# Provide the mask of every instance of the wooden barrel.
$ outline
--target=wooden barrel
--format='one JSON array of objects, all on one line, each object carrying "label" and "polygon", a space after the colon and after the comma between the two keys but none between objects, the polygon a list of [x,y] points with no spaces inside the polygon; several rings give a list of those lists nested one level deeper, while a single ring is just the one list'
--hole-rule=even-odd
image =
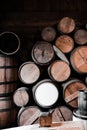
[{"label": "wooden barrel", "polygon": [[52,27],[46,27],[42,30],[41,35],[43,40],[50,42],[54,40],[56,36],[56,30]]},{"label": "wooden barrel", "polygon": [[15,91],[17,87],[17,78],[18,80],[17,71],[17,63],[15,58],[13,57],[6,56],[4,55],[0,55],[0,96],[2,96],[6,95]]},{"label": "wooden barrel", "polygon": [[79,29],[79,30],[75,32],[74,37],[76,43],[80,45],[83,45],[87,43],[87,31],[86,31],[83,29]]},{"label": "wooden barrel", "polygon": [[55,108],[52,114],[52,122],[65,121],[71,121],[72,119],[72,111],[68,108],[65,106],[62,106]]},{"label": "wooden barrel", "polygon": [[34,83],[39,79],[40,75],[40,71],[39,67],[33,62],[29,61],[24,63],[20,66],[19,71],[19,77],[22,82],[26,84],[30,84]]},{"label": "wooden barrel", "polygon": [[71,57],[70,58],[72,66],[76,72],[77,71],[79,73],[84,73],[82,74],[87,73],[87,46],[81,46],[76,48],[75,48],[71,54]]},{"label": "wooden barrel", "polygon": [[71,71],[68,63],[65,62],[61,60],[56,60],[58,61],[55,61],[50,65],[48,69],[48,73],[51,79],[58,82],[62,82],[68,79],[71,73]]},{"label": "wooden barrel", "polygon": [[36,45],[35,43],[32,49],[32,58],[34,61],[35,62],[40,65],[47,65],[53,60],[54,56],[54,51],[52,45],[48,42],[42,41],[38,41],[37,43],[36,41]]},{"label": "wooden barrel", "polygon": [[74,46],[74,41],[70,36],[66,35],[63,35],[59,36],[56,40],[55,45],[64,53],[69,53],[71,50],[72,52],[72,50]]},{"label": "wooden barrel", "polygon": [[43,108],[49,108],[53,106],[57,101],[59,96],[59,92],[56,86],[51,80],[47,79],[46,79],[44,80],[43,80],[37,83],[33,88],[33,95],[34,99],[37,104],[38,105]]},{"label": "wooden barrel", "polygon": [[77,108],[78,106],[78,91],[81,90],[86,90],[87,88],[85,84],[81,81],[77,79],[72,79],[67,82],[63,84],[64,89],[63,94],[65,102],[69,105],[74,108]]},{"label": "wooden barrel", "polygon": [[58,30],[63,33],[67,34],[72,32],[75,28],[75,23],[74,19],[73,19],[69,17],[64,17],[59,21],[58,26]]},{"label": "wooden barrel", "polygon": [[2,32],[0,35],[0,50],[3,54],[10,55],[14,54],[19,50],[20,46],[20,40],[18,36],[16,36],[18,35],[12,32]]},{"label": "wooden barrel", "polygon": [[12,126],[12,124],[16,122],[17,110],[14,106],[13,102],[12,97],[0,97],[0,128],[4,128]]},{"label": "wooden barrel", "polygon": [[29,95],[28,90],[29,92],[28,88],[24,87],[20,87],[22,88],[18,88],[15,92],[13,96],[13,100],[16,105],[20,107],[22,107],[28,104],[29,100]]},{"label": "wooden barrel", "polygon": [[20,110],[18,114],[18,124],[19,126],[28,125],[35,124],[39,123],[39,119],[41,112],[39,108],[35,106],[28,106],[30,107],[26,107],[21,109]]}]

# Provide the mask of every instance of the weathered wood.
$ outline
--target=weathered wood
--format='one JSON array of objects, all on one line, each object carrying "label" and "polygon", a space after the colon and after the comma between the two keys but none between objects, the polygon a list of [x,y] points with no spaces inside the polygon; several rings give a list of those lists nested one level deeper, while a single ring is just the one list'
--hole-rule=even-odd
[{"label": "weathered wood", "polygon": [[62,82],[68,79],[71,73],[71,70],[69,65],[65,62],[61,60],[56,60],[58,61],[55,61],[50,65],[48,69],[48,73],[51,79],[58,82]]},{"label": "weathered wood", "polygon": [[78,91],[81,90],[86,90],[87,88],[85,84],[81,81],[77,79],[73,79],[67,82],[63,85],[64,89],[63,96],[64,94],[64,99],[67,104],[74,108],[77,108],[78,106]]},{"label": "weathered wood", "polygon": [[[41,113],[41,112],[38,108],[33,106],[30,106],[23,109],[20,109],[19,113],[18,114],[18,124],[19,126],[28,125],[34,124],[39,123],[39,117]],[[35,123],[35,122],[36,122],[37,123]]]},{"label": "weathered wood", "polygon": [[4,55],[0,55],[0,94],[1,96],[4,95],[8,94],[12,92],[14,92],[17,87],[17,82],[18,78],[17,71],[17,62],[15,58],[13,57],[8,56],[10,57],[8,57]]},{"label": "weathered wood", "polygon": [[20,87],[22,88],[18,88],[15,92],[13,96],[13,98],[14,102],[17,106],[22,107],[28,104],[29,100],[29,95],[28,88],[24,87]]},{"label": "weathered wood", "polygon": [[33,62],[29,61],[24,63],[20,66],[19,71],[19,77],[22,82],[26,84],[31,84],[37,81],[40,76],[40,71],[39,67]]},{"label": "weathered wood", "polygon": [[63,35],[59,36],[56,40],[55,45],[64,53],[69,53],[71,50],[72,52],[72,50],[74,46],[74,41],[70,36],[66,35]]},{"label": "weathered wood", "polygon": [[17,110],[14,106],[13,102],[12,97],[0,97],[0,128],[3,128],[10,127],[12,124],[13,123],[16,121],[17,111]]},{"label": "weathered wood", "polygon": [[67,34],[72,32],[75,28],[75,23],[74,19],[73,19],[69,17],[63,17],[60,21],[58,25],[58,30],[63,33]]},{"label": "weathered wood", "polygon": [[79,29],[81,30],[77,30],[74,35],[75,42],[80,45],[83,45],[87,43],[87,31],[83,29]]},{"label": "weathered wood", "polygon": [[66,121],[71,121],[72,119],[72,112],[68,107],[64,106],[60,106],[60,107],[55,108],[52,114],[52,122]]},{"label": "weathered wood", "polygon": [[84,73],[82,74],[87,73],[87,46],[82,46],[80,47],[75,48],[71,54],[71,58],[70,58],[72,66],[76,72],[77,71],[79,73]]},{"label": "weathered wood", "polygon": [[34,61],[35,62],[40,65],[47,65],[48,64],[53,60],[54,56],[54,51],[52,45],[48,42],[43,41],[40,41],[36,42],[37,43],[33,46],[32,51],[32,57]]}]

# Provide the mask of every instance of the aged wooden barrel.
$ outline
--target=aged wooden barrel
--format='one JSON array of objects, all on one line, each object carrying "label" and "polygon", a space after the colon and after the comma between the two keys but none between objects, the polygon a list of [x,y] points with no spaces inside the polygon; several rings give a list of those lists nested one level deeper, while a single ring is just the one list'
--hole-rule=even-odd
[{"label": "aged wooden barrel", "polygon": [[80,29],[76,31],[74,35],[75,42],[80,45],[83,45],[87,43],[87,31],[84,30],[84,29]]},{"label": "aged wooden barrel", "polygon": [[17,106],[22,107],[28,104],[29,100],[29,92],[28,88],[24,87],[20,87],[22,88],[19,88],[14,92],[13,99],[14,102]]},{"label": "aged wooden barrel", "polygon": [[87,87],[86,86],[81,80],[77,79],[72,79],[63,84],[63,88],[64,86],[63,90],[64,88],[63,94],[65,102],[69,105],[74,108],[77,108],[78,106],[78,91],[81,90],[87,90]]},{"label": "aged wooden barrel", "polygon": [[41,33],[41,36],[43,40],[50,42],[54,40],[56,36],[56,30],[52,27],[47,27],[43,28],[43,29]]},{"label": "aged wooden barrel", "polygon": [[37,83],[33,88],[33,95],[34,99],[37,104],[38,105],[43,108],[49,108],[53,106],[57,101],[59,96],[59,92],[56,86],[51,80],[47,79],[46,79],[44,80],[43,80]]},{"label": "aged wooden barrel", "polygon": [[65,106],[62,106],[55,108],[52,114],[52,122],[65,121],[71,121],[72,119],[72,111],[68,108]]},{"label": "aged wooden barrel", "polygon": [[18,124],[19,126],[28,125],[35,124],[39,123],[39,119],[41,112],[39,108],[35,106],[28,106],[30,107],[26,107],[21,109],[20,110],[18,114]]},{"label": "aged wooden barrel", "polygon": [[39,79],[40,75],[40,69],[39,68],[34,62],[28,61],[29,62],[24,62],[19,68],[19,77],[22,82],[26,84],[30,84],[34,83]]},{"label": "aged wooden barrel", "polygon": [[72,66],[76,72],[77,71],[79,73],[84,73],[82,74],[87,73],[87,46],[81,46],[76,48],[75,48],[71,54],[70,58]]},{"label": "aged wooden barrel", "polygon": [[16,106],[15,108],[13,102],[12,97],[0,97],[0,128],[4,128],[12,126],[12,124],[16,122],[17,111]]},{"label": "aged wooden barrel", "polygon": [[75,28],[75,23],[74,19],[73,19],[69,17],[64,17],[59,21],[58,26],[58,30],[63,33],[67,34],[72,32]]},{"label": "aged wooden barrel", "polygon": [[38,41],[37,43],[36,41],[36,45],[35,43],[32,49],[32,58],[34,61],[36,63],[40,65],[47,65],[53,60],[54,56],[54,51],[52,45],[48,42],[42,41]]},{"label": "aged wooden barrel", "polygon": [[62,82],[68,79],[71,73],[70,66],[69,68],[69,64],[61,60],[57,60],[55,61],[50,65],[48,69],[48,73],[51,79],[58,82]]},{"label": "aged wooden barrel", "polygon": [[72,52],[72,50],[74,46],[74,41],[70,36],[66,35],[63,35],[59,36],[56,40],[55,45],[64,53],[69,53],[71,50]]},{"label": "aged wooden barrel", "polygon": [[16,36],[18,35],[12,32],[2,32],[0,35],[0,50],[3,54],[10,55],[14,54],[19,50],[20,46],[20,40],[18,36]]},{"label": "aged wooden barrel", "polygon": [[18,78],[17,73],[17,63],[15,58],[13,57],[8,56],[4,55],[0,55],[0,96],[6,95],[15,91],[17,87],[17,82]]}]

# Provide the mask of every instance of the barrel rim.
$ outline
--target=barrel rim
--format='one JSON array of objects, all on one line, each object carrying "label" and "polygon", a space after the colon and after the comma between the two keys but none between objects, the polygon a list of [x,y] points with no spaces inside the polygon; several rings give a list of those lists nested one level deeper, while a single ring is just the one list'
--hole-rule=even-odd
[{"label": "barrel rim", "polygon": [[[58,100],[59,96],[59,92],[57,87],[55,83],[53,82],[51,82],[53,81],[49,79],[45,79],[40,81],[34,86],[33,86],[32,90],[35,103],[41,107],[44,108],[49,108],[54,106]],[[58,96],[54,104],[50,105],[51,106],[46,106],[40,105],[38,101],[36,99],[34,95],[35,95],[35,92],[37,88],[40,84],[44,83],[47,82],[48,82],[53,84],[56,89],[58,93]]]},{"label": "barrel rim", "polygon": [[[70,67],[68,63],[62,60],[55,60],[53,63],[52,62],[48,68],[48,72],[49,76],[53,81],[60,82],[60,83],[63,82],[67,81],[67,80],[70,76],[71,75],[71,71]],[[68,65],[70,73],[68,77],[66,77],[68,78],[62,81],[58,81],[52,76],[51,71],[50,71],[54,63],[55,64],[57,62],[62,62]]]},{"label": "barrel rim", "polygon": [[82,44],[77,42],[76,38],[75,37],[76,37],[76,33],[79,31],[83,31],[87,33],[87,31],[84,29],[78,29],[74,34],[74,36],[75,41],[77,44],[82,46],[86,44],[87,42],[86,42]]},{"label": "barrel rim", "polygon": [[[19,68],[18,72],[18,76],[22,83],[23,82],[25,84],[32,84],[36,82],[39,78],[41,73],[40,69],[37,64],[31,61],[26,61],[28,62],[25,62],[22,64],[21,65]],[[24,81],[21,76],[20,74],[21,70],[22,69],[24,65],[26,65],[27,64],[33,64],[37,67],[39,74],[36,80],[30,83]]]},{"label": "barrel rim", "polygon": [[12,34],[16,37],[18,41],[18,45],[17,49],[13,52],[9,53],[7,53],[0,49],[1,53],[9,56],[10,55],[12,55],[16,53],[20,48],[20,40],[17,34],[11,31],[4,31],[6,32],[2,32],[0,35],[0,37],[4,34]]},{"label": "barrel rim", "polygon": [[[57,48],[61,51],[62,51],[62,53],[68,54],[69,53],[73,50],[74,46],[74,41],[72,37],[66,34],[65,34],[58,36],[56,39],[55,44]],[[67,52],[63,51],[59,48],[58,48],[56,44],[57,40],[61,37],[64,37],[62,36],[66,36],[71,39],[72,43],[72,48]]]},{"label": "barrel rim", "polygon": [[[78,79],[73,78],[75,79],[70,79],[70,80],[63,84],[63,97],[65,102],[67,103],[65,99],[65,94],[64,93],[67,88],[68,86],[69,88],[69,85],[73,84],[71,83],[76,83],[77,82],[82,83],[85,87],[86,89],[86,86],[84,82]],[[69,104],[68,102],[68,105],[74,108],[78,108],[74,106]],[[64,85],[65,85],[65,86],[64,87]],[[77,98],[78,98],[78,97],[77,96]]]},{"label": "barrel rim", "polygon": [[[66,34],[70,34],[71,33],[75,30],[76,24],[75,20],[71,17],[65,16],[66,17],[62,17],[59,21],[58,25],[57,26],[57,30],[61,32],[60,33]],[[68,32],[65,32],[61,31],[60,27],[59,27],[61,20],[65,19],[63,18],[68,18],[73,20],[74,26],[73,30],[67,33]]]},{"label": "barrel rim", "polygon": [[30,98],[28,93],[29,89],[26,87],[21,87],[17,89],[16,90],[13,95],[13,101],[18,107],[22,107],[27,105],[29,101],[29,100],[25,103],[27,104],[21,105],[17,105],[15,102],[14,97],[17,91],[24,90],[26,90],[28,96],[28,100]]},{"label": "barrel rim", "polygon": [[78,48],[82,48],[86,47],[87,49],[87,46],[85,45],[83,46],[79,46],[74,49],[71,53],[70,57],[70,61],[73,68],[77,73],[82,74],[87,74],[87,72],[80,72],[77,67],[73,64],[73,62],[72,58],[74,54],[75,51],[76,53],[76,50],[80,49]]},{"label": "barrel rim", "polygon": [[37,106],[26,106],[28,107],[23,107],[19,110],[17,118],[17,122],[20,127],[20,117],[22,113],[26,110],[30,108],[35,108],[40,111],[40,115],[41,113],[41,109]]},{"label": "barrel rim", "polygon": [[[42,66],[49,65],[52,60],[53,60],[54,56],[54,51],[53,47],[50,42],[44,41],[40,40],[42,41],[37,41],[34,45],[32,49],[31,54],[33,61],[37,64]],[[52,49],[53,56],[51,60],[46,63],[42,63],[38,62],[34,55],[34,49],[36,48],[37,44],[41,44],[39,43],[44,42],[44,44],[48,43]]]},{"label": "barrel rim", "polygon": [[[43,28],[41,32],[41,35],[42,39],[48,42],[49,42],[53,41],[56,37],[57,34],[55,28],[54,28],[51,26],[47,26]],[[51,40],[44,39],[43,36],[44,30],[47,30],[45,29],[50,29],[54,32],[53,36],[54,34],[54,38]]]}]

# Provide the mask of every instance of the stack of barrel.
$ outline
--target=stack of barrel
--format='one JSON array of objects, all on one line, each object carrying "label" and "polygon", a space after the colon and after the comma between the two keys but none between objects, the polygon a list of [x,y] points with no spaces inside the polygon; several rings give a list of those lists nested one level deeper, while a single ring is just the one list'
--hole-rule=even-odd
[{"label": "stack of barrel", "polygon": [[[31,61],[23,62],[19,68],[19,70],[18,75],[21,82],[23,83],[24,87],[20,87],[20,88],[16,90],[13,96],[14,102],[17,106],[21,108],[18,114],[18,125],[28,125],[40,122],[41,126],[45,126],[46,124],[48,127],[51,120],[50,115],[52,115],[52,121],[54,122],[61,121],[65,121],[72,120],[72,110],[76,109],[78,106],[78,91],[81,90],[86,90],[87,88],[87,80],[85,83],[85,79],[87,72],[87,31],[85,27],[78,25],[78,22],[73,19],[69,17],[64,17],[55,25],[51,27],[46,27],[42,30],[40,39],[38,39],[31,49]],[[30,100],[34,100],[33,104],[31,106]],[[48,122],[44,122],[46,121],[46,115],[47,117]],[[30,91],[32,94],[32,96],[30,96]]]},{"label": "stack of barrel", "polygon": [[18,79],[17,68],[17,64],[16,57],[12,54],[15,54],[19,48],[20,44],[20,41],[18,37],[15,33],[11,32],[4,32],[0,34],[0,53],[1,51],[0,56],[0,130],[1,128],[5,128],[9,127],[14,126],[14,125],[16,121],[17,112],[17,108],[14,103],[13,100],[13,94],[15,90],[16,90],[18,85],[17,84]]}]

